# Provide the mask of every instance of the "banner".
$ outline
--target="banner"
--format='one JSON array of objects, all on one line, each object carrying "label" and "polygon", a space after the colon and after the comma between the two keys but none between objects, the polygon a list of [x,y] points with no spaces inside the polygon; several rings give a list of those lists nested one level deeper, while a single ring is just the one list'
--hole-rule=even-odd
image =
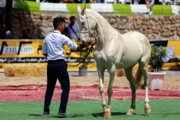
[{"label": "banner", "polygon": [[[47,60],[43,54],[43,47],[44,41],[42,40],[0,40],[0,69],[3,69],[5,64],[10,63],[47,63]],[[85,55],[81,53],[87,53],[88,50],[83,49],[82,51],[71,51],[69,47],[65,45],[65,49],[64,53],[66,58],[66,61],[69,66],[68,70],[78,70],[78,69],[81,64],[78,65],[78,63],[84,59]],[[89,66],[88,70],[96,70],[96,67],[95,60],[94,60],[92,52],[91,51],[88,57],[85,62],[86,62],[86,65]],[[88,48],[90,49],[90,45]],[[74,41],[77,43],[79,42]]]},{"label": "banner", "polygon": [[[46,64],[47,66],[47,60],[43,54],[42,51],[43,51],[43,47],[44,41],[42,40],[2,40],[1,38],[0,43],[0,71],[3,71],[5,65],[9,63],[13,64],[14,63],[18,63],[20,64],[25,63],[42,64]],[[163,67],[163,69],[180,69],[180,61],[179,63],[180,55],[180,40],[169,40],[165,41],[150,41],[151,45],[155,45],[157,46],[161,45],[162,46],[167,47],[168,53],[168,57],[167,62]],[[78,70],[79,68],[82,64],[79,64],[80,61],[84,61],[83,60],[86,55],[82,54],[83,53],[87,54],[87,52],[88,50],[76,51],[72,51],[69,47],[65,45],[65,50],[64,52],[68,66],[68,70]],[[91,51],[88,57],[85,62],[86,66],[87,66],[88,70],[97,70],[95,60]],[[89,46],[89,50],[90,49],[91,46]],[[79,44],[79,43],[75,41],[75,42]]]}]

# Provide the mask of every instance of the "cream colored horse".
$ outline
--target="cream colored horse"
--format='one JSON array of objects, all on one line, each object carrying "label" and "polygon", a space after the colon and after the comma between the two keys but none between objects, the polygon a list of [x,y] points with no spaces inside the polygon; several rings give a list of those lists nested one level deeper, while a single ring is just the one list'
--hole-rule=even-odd
[{"label": "cream colored horse", "polygon": [[[91,9],[86,9],[86,7],[85,7],[81,10],[80,6],[78,6],[78,22],[80,26],[80,36],[81,40],[86,42],[90,41],[93,36],[94,32],[97,34],[97,43],[94,52],[94,56],[97,64],[97,68],[99,77],[99,90],[101,95],[103,110],[103,117],[106,118],[111,118],[111,111],[110,113],[111,105],[111,99],[113,92],[112,88],[114,80],[115,74],[117,68],[124,68],[128,81],[129,81],[132,92],[132,101],[131,106],[127,113],[127,115],[132,115],[136,105],[135,106],[136,96],[136,89],[142,80],[142,76],[144,77],[145,95],[145,114],[149,114],[151,112],[151,108],[148,104],[149,100],[148,97],[147,74],[147,70],[148,64],[150,57],[151,51],[151,47],[147,38],[142,34],[138,32],[130,32],[123,34],[121,34],[108,23],[100,14],[95,11]],[[108,91],[107,89],[108,95],[108,106],[106,106],[106,103],[104,93],[104,73],[105,69],[107,69],[110,75],[109,82]],[[132,72],[132,68],[139,62],[139,66],[138,71],[135,78],[133,77]]]}]

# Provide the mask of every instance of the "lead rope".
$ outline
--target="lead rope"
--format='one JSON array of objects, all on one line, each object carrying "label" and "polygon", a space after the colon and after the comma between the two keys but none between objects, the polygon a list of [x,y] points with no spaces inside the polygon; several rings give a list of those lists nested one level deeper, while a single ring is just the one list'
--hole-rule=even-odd
[{"label": "lead rope", "polygon": [[92,50],[93,50],[93,45],[91,45],[91,47],[88,52],[88,53],[84,58],[84,59],[75,65],[67,65],[70,66],[77,66],[81,64],[82,63],[84,63],[87,58]]},{"label": "lead rope", "polygon": [[85,13],[87,22],[89,34],[91,34],[89,35],[93,37],[93,33],[92,35],[91,30],[89,26],[88,18],[86,12]]}]

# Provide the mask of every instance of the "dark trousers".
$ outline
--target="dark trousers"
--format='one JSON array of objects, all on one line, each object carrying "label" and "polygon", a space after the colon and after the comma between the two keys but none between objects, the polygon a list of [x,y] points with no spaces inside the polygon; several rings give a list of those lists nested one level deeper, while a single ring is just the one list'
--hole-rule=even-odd
[{"label": "dark trousers", "polygon": [[58,79],[61,85],[62,90],[61,99],[59,110],[59,113],[64,113],[66,112],[66,108],[68,100],[69,93],[70,89],[70,85],[69,76],[67,70],[67,65],[65,61],[63,60],[56,60],[54,61],[48,61],[47,74],[47,86],[45,98],[44,107],[44,112],[49,112],[49,108],[51,101],[54,90],[56,83],[57,79]]}]

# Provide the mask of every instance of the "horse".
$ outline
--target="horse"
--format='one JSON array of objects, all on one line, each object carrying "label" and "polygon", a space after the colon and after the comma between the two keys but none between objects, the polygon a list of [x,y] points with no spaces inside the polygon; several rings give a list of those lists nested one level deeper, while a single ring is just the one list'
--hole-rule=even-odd
[{"label": "horse", "polygon": [[[147,79],[149,78],[147,74],[148,70],[148,64],[151,54],[151,47],[149,42],[147,38],[142,33],[135,31],[131,31],[124,34],[121,34],[108,23],[105,18],[95,11],[91,9],[86,9],[86,5],[82,10],[78,5],[78,23],[80,28],[79,37],[80,35],[80,40],[86,43],[92,41],[92,39],[96,38],[96,45],[93,53],[97,65],[97,69],[99,78],[99,91],[100,91],[103,110],[103,118],[111,118],[111,99],[113,92],[112,88],[114,80],[116,69],[124,69],[126,76],[127,80],[129,81],[132,94],[131,106],[126,115],[133,115],[136,104],[136,90],[140,85],[144,77],[145,95],[145,107],[144,105],[146,115],[150,114],[151,108],[149,104]],[[108,95],[108,106],[106,103],[104,93],[104,72],[107,68],[109,75],[109,83],[107,91]],[[132,71],[133,67],[137,64],[139,64],[139,66],[135,77],[133,76]]]}]

